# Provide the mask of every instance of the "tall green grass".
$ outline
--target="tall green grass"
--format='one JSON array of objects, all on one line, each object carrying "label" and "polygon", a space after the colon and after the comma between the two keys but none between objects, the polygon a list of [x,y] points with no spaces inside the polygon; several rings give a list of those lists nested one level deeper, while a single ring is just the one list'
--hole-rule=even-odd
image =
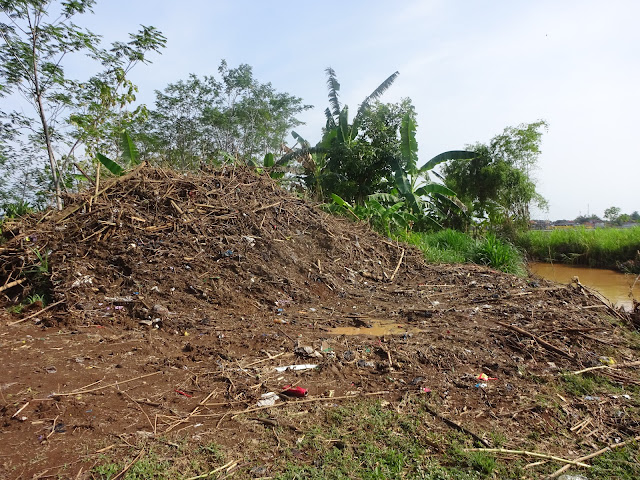
[{"label": "tall green grass", "polygon": [[401,239],[420,248],[424,253],[426,260],[432,263],[472,263],[490,266],[497,270],[522,276],[526,276],[526,269],[523,256],[515,246],[491,234],[479,239],[474,239],[470,235],[454,230],[443,230],[434,233],[416,232],[401,235]]},{"label": "tall green grass", "polygon": [[640,250],[640,226],[629,229],[594,229],[576,228],[548,231],[529,231],[519,236],[516,241],[517,245],[526,252],[529,257],[534,260],[547,261],[596,267],[615,268],[626,262],[636,259]]}]

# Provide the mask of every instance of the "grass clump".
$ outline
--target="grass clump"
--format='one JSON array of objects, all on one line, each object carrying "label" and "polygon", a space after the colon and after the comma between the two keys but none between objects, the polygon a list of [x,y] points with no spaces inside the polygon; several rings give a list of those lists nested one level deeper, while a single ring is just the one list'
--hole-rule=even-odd
[{"label": "grass clump", "polygon": [[[628,229],[594,229],[576,228],[547,231],[532,230],[519,235],[516,241],[517,245],[525,251],[530,258],[543,261],[551,261],[570,264],[585,265],[593,267],[614,268],[620,267],[627,262],[633,263],[637,259],[640,248],[640,226]],[[628,270],[634,270],[633,264]]]},{"label": "grass clump", "polygon": [[523,257],[519,250],[513,245],[492,234],[476,239],[465,233],[448,229],[432,233],[412,232],[401,236],[401,239],[420,248],[424,253],[426,260],[432,263],[473,263],[487,266],[508,273],[525,276],[526,270]]}]

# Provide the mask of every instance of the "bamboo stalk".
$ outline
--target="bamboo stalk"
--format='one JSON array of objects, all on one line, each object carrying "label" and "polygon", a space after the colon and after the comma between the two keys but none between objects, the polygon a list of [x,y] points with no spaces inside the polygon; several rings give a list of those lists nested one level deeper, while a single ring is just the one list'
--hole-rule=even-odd
[{"label": "bamboo stalk", "polygon": [[7,324],[9,326],[15,325],[18,324],[35,317],[44,312],[64,302],[65,302],[65,300],[61,300],[59,301],[54,303],[44,308],[33,314],[21,319]]},{"label": "bamboo stalk", "polygon": [[51,394],[52,397],[61,396],[71,396],[80,394],[89,393],[112,387],[127,383],[140,379],[152,376],[163,372],[161,371],[158,371],[151,373],[140,376],[126,380],[86,390],[82,390],[82,389],[66,393],[55,393]]}]

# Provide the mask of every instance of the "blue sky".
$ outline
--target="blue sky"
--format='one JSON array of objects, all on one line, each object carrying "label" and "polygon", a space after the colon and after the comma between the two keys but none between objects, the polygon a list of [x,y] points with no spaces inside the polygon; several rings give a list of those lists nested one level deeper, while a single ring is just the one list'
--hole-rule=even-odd
[{"label": "blue sky", "polygon": [[94,15],[80,17],[77,22],[104,36],[106,41],[122,40],[140,24],[157,26],[168,38],[167,49],[149,66],[136,67],[131,76],[140,88],[139,100],[153,106],[154,91],[191,74],[214,75],[222,58],[232,67],[245,62],[253,67],[255,77],[316,106],[300,118],[307,123],[297,131],[313,143],[319,139],[327,103],[324,68],[334,67],[342,86],[340,99],[353,108],[383,80],[397,69],[401,74],[382,100],[391,101],[410,96],[418,113],[418,141],[422,162],[445,150],[458,149],[475,142],[486,142],[507,127],[544,118],[550,125],[544,137],[538,172],[539,191],[550,201],[549,213],[533,213],[538,218],[573,218],[588,211],[602,216],[605,208],[616,205],[628,213],[640,209],[640,158],[635,148],[639,130],[640,94],[640,2],[633,0],[535,0],[406,0],[398,2],[353,0],[313,2],[273,1],[157,0],[98,0]]}]

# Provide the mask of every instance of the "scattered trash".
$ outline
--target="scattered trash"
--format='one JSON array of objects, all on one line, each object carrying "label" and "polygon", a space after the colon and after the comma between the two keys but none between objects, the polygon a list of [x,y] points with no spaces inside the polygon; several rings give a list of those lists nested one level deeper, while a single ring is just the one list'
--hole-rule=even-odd
[{"label": "scattered trash", "polygon": [[57,370],[55,366],[47,366],[49,367],[45,367],[45,371],[50,374],[54,374],[58,371]]},{"label": "scattered trash", "polygon": [[495,377],[490,377],[483,373],[476,377],[476,379],[484,381],[492,380],[496,380],[499,378]]},{"label": "scattered trash", "polygon": [[583,400],[592,401],[598,401],[602,398],[598,396],[585,395],[587,396],[582,397],[585,399]]},{"label": "scattered trash", "polygon": [[248,243],[249,247],[253,247],[255,244],[255,238],[250,236],[242,236],[242,239]]},{"label": "scattered trash", "polygon": [[300,371],[312,369],[316,368],[319,366],[316,364],[301,364],[297,365],[291,365],[285,366],[275,367],[276,372],[277,372],[281,373],[289,370],[292,371]]},{"label": "scattered trash", "polygon": [[566,474],[559,477],[558,476],[558,480],[588,480],[588,478],[582,475],[566,475]]},{"label": "scattered trash", "polygon": [[323,356],[320,352],[316,351],[313,347],[309,346],[304,346],[302,347],[297,347],[294,349],[294,353],[299,356],[305,357],[318,358],[323,358]]},{"label": "scattered trash", "polygon": [[181,390],[176,389],[175,392],[186,397],[191,398],[194,396],[192,395],[187,393]]},{"label": "scattered trash", "polygon": [[231,250],[226,250],[228,251],[223,252],[223,256],[226,257],[231,257],[233,255],[233,251]]},{"label": "scattered trash", "polygon": [[263,394],[262,394],[256,405],[259,407],[273,406],[275,403],[279,398],[278,394],[274,392],[268,392]]},{"label": "scattered trash", "polygon": [[433,391],[430,388],[426,387],[422,387],[421,389],[420,387],[420,392],[423,393],[430,393]]},{"label": "scattered trash", "polygon": [[283,395],[294,397],[304,397],[308,395],[308,390],[301,387],[293,387],[289,385],[283,388],[285,389],[282,392]]},{"label": "scattered trash", "polygon": [[105,302],[116,303],[130,303],[134,302],[134,301],[133,297],[129,296],[118,296],[114,297],[106,297],[104,298]]},{"label": "scattered trash", "polygon": [[161,317],[165,317],[171,314],[167,307],[164,306],[160,304],[155,304],[153,307],[153,312]]},{"label": "scattered trash", "polygon": [[355,355],[353,351],[348,350],[344,352],[343,352],[342,356],[345,361],[350,362],[354,360],[355,359]]},{"label": "scattered trash", "polygon": [[616,362],[613,358],[606,356],[601,356],[600,355],[599,360],[602,364],[611,366],[616,364]]},{"label": "scattered trash", "polygon": [[357,365],[360,368],[375,368],[375,362],[372,361],[358,360]]},{"label": "scattered trash", "polygon": [[92,285],[93,283],[93,279],[91,276],[85,275],[78,273],[79,278],[74,281],[71,286],[71,288],[77,288],[81,286],[88,285]]},{"label": "scattered trash", "polygon": [[483,389],[487,387],[489,385],[486,383],[479,383],[475,384],[476,389],[477,388],[481,388]]}]

